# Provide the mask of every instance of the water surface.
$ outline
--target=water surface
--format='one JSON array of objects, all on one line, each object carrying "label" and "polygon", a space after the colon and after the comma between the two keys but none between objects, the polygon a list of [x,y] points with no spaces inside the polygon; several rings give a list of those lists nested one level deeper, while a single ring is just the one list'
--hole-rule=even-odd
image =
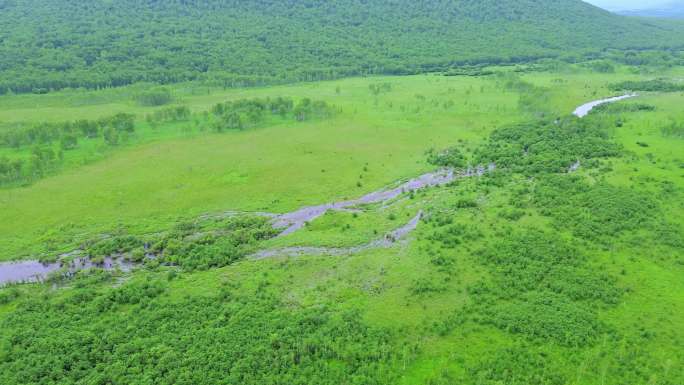
[{"label": "water surface", "polygon": [[72,274],[78,271],[93,268],[100,268],[106,270],[116,270],[129,271],[133,268],[133,264],[120,258],[114,258],[110,257],[106,258],[100,263],[94,263],[89,259],[84,257],[82,258],[76,258],[69,262],[62,261],[50,263],[44,263],[34,260],[0,263],[0,286],[12,283],[24,283],[43,282],[50,274],[63,270],[65,274]]},{"label": "water surface", "polygon": [[628,94],[626,95],[618,96],[594,101],[584,104],[578,107],[573,113],[576,117],[582,118],[586,116],[596,107],[605,104],[612,103],[630,98],[636,97],[638,94]]}]

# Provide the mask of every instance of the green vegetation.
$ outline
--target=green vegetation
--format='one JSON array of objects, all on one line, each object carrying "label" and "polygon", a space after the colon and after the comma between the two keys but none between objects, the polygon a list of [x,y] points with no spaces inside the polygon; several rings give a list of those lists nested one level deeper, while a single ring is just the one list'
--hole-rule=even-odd
[{"label": "green vegetation", "polygon": [[617,91],[626,90],[632,91],[671,92],[679,92],[684,91],[684,84],[678,84],[662,80],[650,80],[646,81],[631,81],[623,82],[611,85],[612,89]]},{"label": "green vegetation", "polygon": [[142,106],[160,106],[168,104],[173,101],[173,97],[171,93],[168,89],[164,88],[158,88],[144,91],[135,96],[135,99],[138,104]]},{"label": "green vegetation", "polygon": [[475,152],[477,163],[494,163],[500,166],[513,171],[527,174],[567,172],[573,163],[614,156],[619,153],[619,146],[610,141],[604,128],[594,122],[580,121],[573,118],[569,120],[543,121],[525,124],[499,129],[493,132],[487,144]]},{"label": "green vegetation", "polygon": [[[0,259],[16,258],[17,254],[27,255],[68,251],[101,233],[108,233],[120,224],[135,234],[144,234],[171,227],[178,220],[192,220],[199,215],[227,210],[282,212],[335,199],[352,198],[435,168],[424,162],[426,148],[441,148],[457,138],[474,143],[496,124],[518,120],[517,94],[500,88],[499,81],[431,76],[416,76],[404,78],[364,79],[243,91],[204,90],[196,92],[186,85],[173,91],[191,112],[188,118],[175,119],[176,106],[142,107],[128,105],[125,110],[136,112],[135,131],[124,144],[108,147],[101,138],[79,139],[76,150],[63,151],[64,159],[52,177],[40,179],[21,189],[0,189],[2,209]],[[100,104],[83,105],[80,95],[74,92],[7,97],[0,110],[0,119],[27,116],[25,124],[61,119],[51,113],[56,109],[67,112],[72,118],[94,120],[110,116],[138,90],[122,89],[101,91]],[[247,111],[239,105],[277,101],[279,97],[291,109],[284,118],[270,110],[261,110],[256,123],[249,123]],[[216,115],[213,111],[227,105],[226,100],[240,114],[244,129],[216,131],[214,124],[229,114]],[[392,91],[376,96],[369,90],[369,84],[393,83]],[[13,159],[27,156],[25,150],[0,147],[0,155]],[[307,120],[298,121],[294,111],[300,104]],[[44,98],[45,108],[36,108],[37,98]]]},{"label": "green vegetation", "polygon": [[431,164],[436,166],[453,168],[456,169],[462,169],[468,165],[467,160],[463,153],[459,149],[458,147],[452,147],[438,152],[433,149],[430,149],[427,154],[428,156],[427,162]]},{"label": "green vegetation", "polygon": [[27,182],[41,178],[55,171],[64,158],[64,151],[69,151],[77,148],[79,139],[102,139],[107,146],[114,146],[127,141],[129,136],[135,132],[134,115],[121,113],[110,117],[100,119],[96,121],[81,120],[73,122],[32,124],[25,126],[20,125],[8,129],[0,133],[0,147],[8,147],[14,149],[31,149],[27,157],[11,159],[5,156],[0,159],[0,186]]},{"label": "green vegetation", "polygon": [[[167,84],[180,81],[200,80],[225,87],[253,86],[296,81],[309,81],[370,74],[409,74],[448,69],[459,65],[517,63],[542,58],[561,58],[570,63],[586,56],[593,57],[609,48],[631,50],[626,58],[642,57],[641,50],[666,47],[680,50],[684,27],[678,22],[632,19],[613,15],[578,0],[547,2],[512,0],[406,1],[387,3],[368,3],[356,0],[318,1],[223,1],[182,2],[96,1],[77,3],[61,0],[37,1],[25,0],[5,0],[0,3],[0,24],[4,26],[0,41],[0,93],[44,93],[59,89],[115,87],[142,81]],[[146,93],[137,99],[144,104],[169,102],[167,93]]]},{"label": "green vegetation", "polygon": [[633,103],[625,104],[621,103],[619,104],[605,104],[595,107],[593,111],[606,113],[611,114],[621,113],[649,111],[655,111],[655,106],[639,103]]},{"label": "green vegetation", "polygon": [[[263,287],[250,288],[251,293],[237,291],[229,284],[216,293],[203,298],[168,298],[169,284],[157,278],[147,282],[142,278],[115,289],[92,290],[94,280],[98,287],[111,282],[112,277],[106,275],[85,278],[75,281],[88,287],[76,289],[68,298],[54,299],[35,298],[21,305],[21,310],[3,321],[3,328],[18,329],[31,323],[39,332],[13,336],[11,352],[3,348],[0,379],[4,384],[74,383],[209,384],[226,383],[255,384],[274,383],[307,384],[313,381],[319,384],[378,384],[398,376],[390,371],[391,363],[410,358],[411,349],[393,345],[387,331],[365,326],[353,311],[343,312],[318,308],[287,308],[264,280]],[[55,336],[61,336],[55,345]]]},{"label": "green vegetation", "polygon": [[[378,80],[351,79],[344,82],[251,91],[249,97],[219,93],[198,100],[182,97],[187,106],[148,107],[134,119],[136,140],[114,148],[108,158],[84,167],[67,163],[52,176],[22,189],[23,193],[44,194],[44,183],[59,183],[65,191],[83,190],[65,181],[94,178],[89,168],[128,169],[145,179],[152,175],[117,158],[161,152],[152,169],[172,161],[185,146],[193,157],[201,148],[208,164],[226,156],[226,151],[208,151],[210,143],[234,149],[244,140],[268,147],[262,155],[247,147],[259,164],[280,163],[266,156],[283,146],[282,157],[292,155],[290,138],[309,138],[307,149],[316,150],[331,132],[356,132],[343,143],[354,143],[353,161],[343,162],[338,153],[329,164],[302,162],[290,187],[316,175],[329,177],[337,193],[329,195],[324,186],[285,190],[276,203],[268,188],[247,190],[251,205],[239,202],[246,190],[229,187],[236,182],[204,185],[223,203],[153,215],[124,204],[110,220],[103,212],[39,237],[25,232],[24,240],[40,240],[40,256],[79,246],[95,260],[117,254],[142,265],[134,272],[87,271],[55,281],[61,288],[37,285],[0,288],[0,363],[3,383],[209,383],[510,384],[679,383],[684,377],[680,313],[684,306],[681,281],[684,242],[680,137],[671,134],[681,118],[679,93],[662,93],[602,107],[583,119],[566,116],[575,104],[611,93],[609,85],[632,77],[618,71],[597,82],[591,73],[569,75],[567,84],[554,81],[555,74],[533,73],[514,78],[504,75],[481,77],[413,77]],[[446,186],[410,193],[389,204],[362,206],[358,212],[330,212],[291,236],[275,238],[268,217],[219,213],[223,210],[276,211],[361,195],[401,177],[440,167],[464,168],[496,163],[496,170]],[[407,246],[365,250],[345,256],[309,256],[251,261],[248,255],[260,249],[293,246],[348,247],[366,244],[410,220],[420,208],[426,213]],[[377,152],[382,142],[394,156],[374,158],[364,152],[362,142]],[[216,128],[230,115],[239,117],[242,127]],[[142,141],[146,134],[167,130],[175,133]],[[197,120],[196,132],[186,138],[180,133]],[[159,196],[139,189],[138,202]],[[196,189],[188,202],[207,201]],[[71,210],[71,206],[49,214],[58,219]],[[88,139],[78,136],[79,147],[64,153],[77,153]],[[20,227],[39,229],[26,217]],[[247,157],[231,156],[220,167]],[[301,110],[314,120],[298,122]],[[370,143],[362,134],[379,130]],[[363,129],[350,131],[350,120]],[[576,91],[590,82],[595,88]],[[339,148],[339,138],[329,148]]]},{"label": "green vegetation", "polygon": [[[0,385],[132,384],[587,385],[679,385],[684,383],[684,115],[683,64],[679,22],[620,18],[577,1],[461,1],[366,3],[356,1],[90,2],[0,0],[0,61],[0,261],[31,259],[65,264],[39,283],[0,286]],[[569,115],[580,104],[636,90],[639,96],[598,107],[582,119]],[[333,204],[399,185],[393,198],[334,210]],[[443,179],[447,173],[422,175],[446,168],[454,170],[454,180],[414,191],[404,187],[410,178]],[[288,235],[272,225],[286,214],[308,218],[301,228]],[[75,271],[84,258],[99,267]]]},{"label": "green vegetation", "polygon": [[[82,153],[86,153],[85,163],[88,156],[95,156],[91,147],[95,146],[94,152],[102,152],[113,147],[138,142],[140,137],[148,136],[165,123],[181,123],[185,126],[180,133],[185,135],[195,132],[203,132],[209,127],[218,132],[229,130],[241,130],[280,123],[288,120],[301,122],[310,119],[323,119],[333,115],[335,109],[321,101],[315,101],[305,98],[295,104],[292,99],[279,97],[273,100],[268,99],[240,100],[216,104],[212,110],[212,114],[192,114],[187,106],[167,107],[146,115],[145,121],[148,125],[136,131],[136,115],[122,113],[94,120],[79,120],[71,122],[62,122],[20,123],[8,125],[6,129],[0,132],[0,146],[14,150],[10,159],[7,155],[0,157],[0,186],[25,185],[52,174],[59,170],[66,158],[65,153],[79,149],[79,142],[88,141]],[[166,103],[139,103],[150,107]],[[194,127],[187,127],[190,120],[194,121]],[[152,92],[149,97],[155,99],[154,92]],[[266,119],[272,115],[274,119]]]}]

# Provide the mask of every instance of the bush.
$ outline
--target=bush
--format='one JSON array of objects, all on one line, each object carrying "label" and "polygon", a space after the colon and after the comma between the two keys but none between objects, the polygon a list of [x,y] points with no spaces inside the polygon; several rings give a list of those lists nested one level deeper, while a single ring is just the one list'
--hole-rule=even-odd
[{"label": "bush", "polygon": [[673,120],[671,123],[661,128],[661,132],[663,136],[667,137],[684,138],[684,123]]},{"label": "bush", "polygon": [[16,288],[6,288],[4,289],[0,288],[0,305],[3,305],[8,304],[20,297],[20,291]]},{"label": "bush", "polygon": [[485,312],[488,317],[486,321],[508,332],[515,334],[521,334],[530,339],[542,342],[551,340],[563,346],[578,347],[593,343],[607,329],[598,319],[594,311],[580,303],[574,302],[566,297],[552,292],[545,291],[535,292],[537,291],[523,294],[519,299],[493,307]]},{"label": "bush", "polygon": [[139,247],[142,247],[144,242],[140,239],[131,235],[124,235],[120,236],[117,236],[97,241],[90,245],[85,250],[90,257],[102,257],[113,256],[117,254],[126,253],[131,251]]},{"label": "bush", "polygon": [[627,91],[668,92],[679,92],[684,91],[684,84],[680,84],[672,83],[661,79],[656,80],[642,81],[626,81],[609,85],[609,88],[615,91]]},{"label": "bush", "polygon": [[596,112],[612,114],[622,113],[643,112],[648,112],[655,111],[656,107],[651,105],[639,103],[607,103],[595,107],[592,111]]},{"label": "bush", "polygon": [[189,228],[185,226],[162,236],[153,248],[159,261],[178,266],[187,270],[204,269],[229,265],[243,258],[253,251],[257,243],[275,236],[278,231],[273,229],[268,218],[245,216],[232,218],[219,222],[219,227],[215,229],[205,229],[193,226]]},{"label": "bush", "polygon": [[446,291],[446,287],[443,283],[435,281],[435,278],[421,278],[414,281],[409,289],[411,294],[415,296],[427,296],[432,294],[441,293]]},{"label": "bush", "polygon": [[429,163],[436,166],[454,168],[459,169],[463,168],[467,166],[467,160],[458,147],[451,147],[439,152],[438,152],[433,149],[429,150],[427,154],[427,159]]},{"label": "bush", "polygon": [[146,120],[153,123],[160,122],[168,122],[185,121],[189,119],[191,115],[191,112],[189,108],[185,106],[178,106],[174,107],[170,107],[158,110],[146,116]]},{"label": "bush", "polygon": [[573,231],[575,235],[590,240],[611,241],[613,237],[617,236],[627,231],[635,231],[647,229],[653,224],[653,218],[658,215],[658,203],[649,194],[643,193],[631,188],[614,186],[604,183],[590,185],[578,177],[562,176],[549,176],[541,179],[534,195],[534,201],[542,209],[542,213],[552,217],[558,227],[567,228]]},{"label": "bush", "polygon": [[155,278],[124,283],[121,287],[104,286],[100,290],[72,289],[63,294],[64,301],[47,296],[30,299],[3,318],[0,342],[0,376],[3,384],[83,383],[151,383],[144,378],[152,378],[158,384],[240,384],[249,385],[282,383],[331,385],[346,384],[378,385],[397,382],[400,376],[395,369],[396,362],[407,362],[412,359],[410,345],[397,342],[392,331],[365,325],[360,314],[353,310],[337,311],[322,307],[295,307],[281,303],[264,288],[241,293],[227,288],[199,295],[190,293],[174,298],[164,295],[168,282]]},{"label": "bush", "polygon": [[163,88],[157,88],[145,91],[144,91],[135,96],[135,100],[138,105],[151,107],[152,106],[160,106],[168,104],[173,101],[173,97],[170,90]]},{"label": "bush", "polygon": [[485,144],[476,150],[474,155],[476,164],[496,164],[498,169],[506,169],[512,172],[527,174],[548,173],[560,173],[567,172],[570,166],[579,160],[583,165],[589,160],[619,156],[622,150],[619,145],[610,140],[605,125],[596,121],[570,119],[557,122],[541,121],[534,123],[528,123],[505,127],[495,130]]},{"label": "bush", "polygon": [[71,150],[76,148],[78,144],[78,140],[76,136],[72,134],[66,134],[68,135],[63,135],[61,139],[60,140],[60,148],[63,150]]},{"label": "bush", "polygon": [[467,366],[468,380],[465,384],[492,385],[564,385],[570,382],[563,374],[562,368],[555,367],[547,352],[529,344],[522,344],[518,343],[511,347],[500,347],[495,352],[479,362]]}]

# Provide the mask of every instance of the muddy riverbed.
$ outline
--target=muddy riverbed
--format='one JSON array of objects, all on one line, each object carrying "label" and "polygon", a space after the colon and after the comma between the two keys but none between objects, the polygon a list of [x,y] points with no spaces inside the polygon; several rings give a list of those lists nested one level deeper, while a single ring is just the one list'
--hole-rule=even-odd
[{"label": "muddy riverbed", "polygon": [[114,258],[110,257],[106,258],[100,263],[96,263],[85,257],[79,257],[68,262],[64,261],[59,261],[51,263],[45,263],[34,260],[0,263],[0,286],[12,283],[26,283],[41,282],[48,278],[51,274],[61,271],[66,275],[73,274],[79,271],[94,268],[100,268],[106,270],[113,270],[130,271],[134,267],[133,263],[126,261],[122,258]]}]

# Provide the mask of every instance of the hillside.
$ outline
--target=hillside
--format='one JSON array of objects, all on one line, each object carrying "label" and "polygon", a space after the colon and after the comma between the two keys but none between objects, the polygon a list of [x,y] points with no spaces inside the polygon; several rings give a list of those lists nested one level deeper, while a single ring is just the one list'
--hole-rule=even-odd
[{"label": "hillside", "polygon": [[457,64],[518,62],[541,57],[577,55],[606,48],[638,48],[681,45],[681,29],[665,24],[629,19],[614,15],[578,0],[481,0],[379,1],[346,0],[328,1],[315,0],[179,1],[103,1],[75,2],[63,0],[0,0],[0,93],[44,92],[67,87],[99,88],[148,81],[167,83],[198,79],[211,80],[217,85],[234,86],[324,79],[367,74],[406,74],[441,69]]}]

